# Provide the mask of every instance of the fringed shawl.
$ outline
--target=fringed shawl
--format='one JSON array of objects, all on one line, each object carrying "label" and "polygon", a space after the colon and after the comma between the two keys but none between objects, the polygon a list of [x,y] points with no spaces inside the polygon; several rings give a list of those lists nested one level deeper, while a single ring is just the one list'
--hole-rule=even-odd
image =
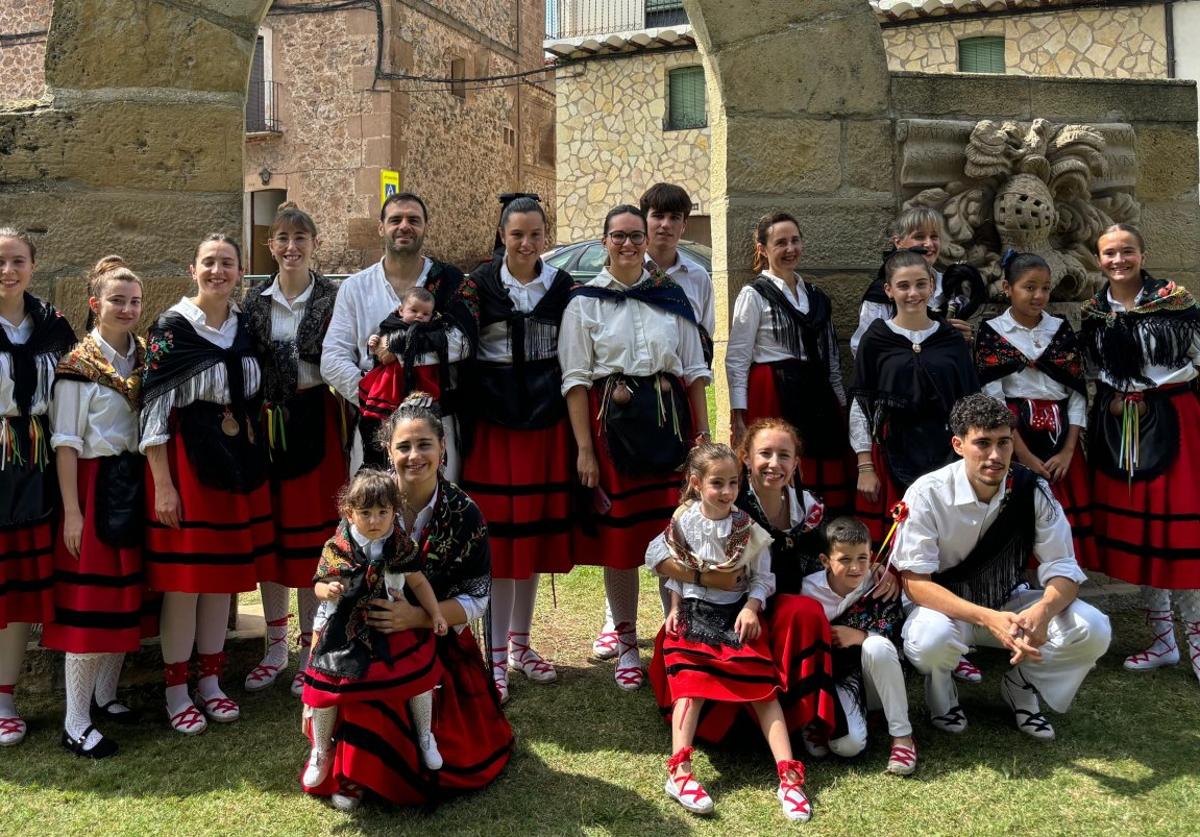
[{"label": "fringed shawl", "polygon": [[267,292],[279,274],[274,274],[266,288],[249,294],[243,303],[248,326],[261,362],[263,379],[263,392],[268,401],[279,405],[296,393],[298,386],[298,360],[319,365],[324,337],[331,319],[337,290],[331,281],[315,271],[310,270],[311,293],[306,303],[296,334],[283,339],[273,339],[271,331],[271,311],[273,300]]},{"label": "fringed shawl", "polygon": [[[519,371],[527,360],[540,360],[556,357],[559,326],[574,282],[566,271],[558,271],[548,291],[529,313],[518,312],[501,278],[502,256],[477,269],[471,275],[478,289],[480,304],[480,329],[501,322],[506,324],[509,344],[514,367]],[[543,268],[540,260],[537,265],[539,275]]]},{"label": "fringed shawl", "polygon": [[1036,368],[1061,385],[1086,397],[1086,384],[1084,373],[1082,353],[1074,331],[1067,321],[1063,320],[1046,348],[1036,360],[1031,360],[992,326],[990,321],[983,323],[979,330],[975,348],[975,360],[981,384],[986,384],[1019,372],[1026,368]]},{"label": "fringed shawl", "polygon": [[667,313],[680,317],[695,326],[699,327],[694,310],[681,286],[659,269],[646,278],[623,290],[582,284],[577,284],[570,290],[571,297],[581,296],[622,303],[630,299],[640,301]]},{"label": "fringed shawl", "polygon": [[[776,592],[800,594],[804,577],[822,568],[818,556],[823,546],[821,528],[825,518],[825,507],[818,499],[810,509],[804,521],[786,530],[780,530],[772,527],[758,499],[749,485],[749,474],[744,474],[742,482],[742,488],[736,503],[738,508],[745,510],[771,537],[771,569],[776,578]],[[803,499],[803,487],[796,486],[797,498]]]},{"label": "fringed shawl", "polygon": [[1184,287],[1160,280],[1142,271],[1142,286],[1134,309],[1114,313],[1108,299],[1109,283],[1081,307],[1082,341],[1090,361],[1108,375],[1120,390],[1128,390],[1134,383],[1153,387],[1153,381],[1144,374],[1147,366],[1179,368],[1189,363],[1189,351],[1200,330],[1200,312],[1193,297]]},{"label": "fringed shawl", "polygon": [[682,503],[676,510],[663,533],[670,555],[688,570],[733,573],[745,567],[770,544],[770,535],[745,512],[735,507],[732,511],[731,529],[724,548],[725,560],[715,565],[707,564],[699,559],[683,533],[679,519],[692,508],[696,501]]},{"label": "fringed shawl", "polygon": [[807,282],[803,283],[811,307],[807,314],[799,312],[770,279],[760,276],[750,284],[772,311],[772,335],[794,358],[801,358],[801,348],[808,361],[819,361],[828,371],[830,363],[828,347],[837,343],[832,321],[832,307],[828,296],[819,289]]},{"label": "fringed shawl", "polygon": [[13,397],[20,416],[28,417],[36,401],[48,401],[51,383],[50,376],[40,380],[38,372],[38,357],[52,354],[54,362],[76,344],[76,337],[69,323],[53,306],[27,292],[23,294],[25,312],[33,320],[33,331],[25,343],[12,343],[4,329],[0,328],[0,353],[9,353],[12,359]]},{"label": "fringed shawl", "polygon": [[[432,518],[418,537],[424,564],[423,571],[440,601],[463,595],[478,598],[489,595],[491,579],[491,556],[486,524],[480,511],[473,501],[455,485],[439,477],[438,496]],[[406,595],[415,606],[415,598],[406,587]]]}]

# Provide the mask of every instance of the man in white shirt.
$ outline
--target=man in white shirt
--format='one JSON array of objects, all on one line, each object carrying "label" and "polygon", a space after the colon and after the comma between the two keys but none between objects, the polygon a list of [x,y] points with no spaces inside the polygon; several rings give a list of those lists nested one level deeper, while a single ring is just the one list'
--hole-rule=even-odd
[{"label": "man in white shirt", "polygon": [[[934,726],[946,732],[962,732],[967,724],[951,675],[961,656],[972,644],[1009,649],[1013,666],[1001,680],[1001,696],[1013,711],[1018,729],[1037,739],[1053,739],[1055,730],[1040,712],[1039,695],[1058,713],[1067,711],[1083,680],[1110,643],[1111,629],[1107,616],[1076,598],[1079,584],[1087,579],[1075,560],[1070,525],[1046,483],[1023,467],[1010,468],[1013,449],[1012,415],[1003,403],[979,393],[960,399],[950,415],[954,449],[963,459],[918,478],[904,495],[907,514],[899,528],[891,564],[901,572],[906,594],[913,605],[903,630],[905,656],[926,678],[926,699]],[[1039,589],[1031,589],[1023,581],[1031,554],[1037,556]]]},{"label": "man in white shirt", "polygon": [[678,248],[678,244],[685,231],[692,204],[689,194],[677,184],[655,183],[640,198],[640,208],[646,216],[648,232],[646,262],[654,264],[683,289],[691,304],[702,330],[701,334],[706,363],[712,365],[712,340],[715,330],[715,307],[712,281],[707,270]]},{"label": "man in white shirt", "polygon": [[[403,192],[388,197],[380,211],[379,231],[384,247],[383,259],[341,282],[322,350],[320,368],[322,379],[349,401],[357,405],[359,380],[374,366],[374,358],[368,348],[368,340],[385,317],[396,310],[404,293],[413,286],[427,287],[435,297],[435,309],[452,323],[447,333],[452,386],[455,379],[455,364],[469,355],[476,329],[471,312],[461,304],[460,290],[465,280],[459,268],[421,255],[428,226],[428,214],[424,201],[415,194]],[[439,399],[446,431],[447,453],[447,477],[458,480],[458,442],[453,389]],[[363,443],[363,464],[387,465],[383,451]],[[364,441],[370,439],[379,422],[360,420],[360,435]]]}]

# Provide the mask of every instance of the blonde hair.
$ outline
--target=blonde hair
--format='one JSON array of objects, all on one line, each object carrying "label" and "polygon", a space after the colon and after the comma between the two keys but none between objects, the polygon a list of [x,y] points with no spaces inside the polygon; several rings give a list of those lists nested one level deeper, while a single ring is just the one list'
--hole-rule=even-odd
[{"label": "blonde hair", "polygon": [[913,206],[903,211],[890,226],[888,230],[888,238],[897,242],[918,231],[932,230],[937,232],[940,237],[946,237],[944,217],[939,210],[924,206]]},{"label": "blonde hair", "polygon": [[719,443],[705,443],[695,447],[690,451],[683,468],[684,477],[680,498],[681,502],[694,501],[700,499],[699,493],[692,485],[693,477],[701,481],[714,463],[723,460],[731,461],[737,467],[740,463],[734,451],[727,445]]}]

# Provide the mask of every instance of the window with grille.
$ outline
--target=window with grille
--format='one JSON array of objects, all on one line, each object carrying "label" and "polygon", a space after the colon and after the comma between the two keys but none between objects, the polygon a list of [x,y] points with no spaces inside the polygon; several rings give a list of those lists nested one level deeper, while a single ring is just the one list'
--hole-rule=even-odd
[{"label": "window with grille", "polygon": [[959,54],[959,71],[963,72],[1005,74],[1005,39],[1001,37],[977,37],[960,40],[958,44]]},{"label": "window with grille", "polygon": [[668,115],[664,129],[671,130],[701,128],[707,125],[705,98],[705,82],[703,68],[698,66],[670,69],[668,76]]},{"label": "window with grille", "polygon": [[682,25],[687,23],[688,19],[681,0],[645,0],[645,24],[647,28]]}]

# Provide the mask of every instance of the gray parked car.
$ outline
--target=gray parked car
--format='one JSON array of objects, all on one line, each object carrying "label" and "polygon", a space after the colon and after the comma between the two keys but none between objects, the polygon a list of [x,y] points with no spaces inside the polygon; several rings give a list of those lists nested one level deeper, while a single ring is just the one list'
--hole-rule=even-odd
[{"label": "gray parked car", "polygon": [[[601,241],[594,239],[587,241],[569,244],[558,247],[543,255],[543,260],[552,266],[567,271],[577,282],[587,282],[598,274],[603,266],[607,253]],[[712,252],[710,247],[683,239],[678,246],[689,258],[702,266],[711,274]]]}]

